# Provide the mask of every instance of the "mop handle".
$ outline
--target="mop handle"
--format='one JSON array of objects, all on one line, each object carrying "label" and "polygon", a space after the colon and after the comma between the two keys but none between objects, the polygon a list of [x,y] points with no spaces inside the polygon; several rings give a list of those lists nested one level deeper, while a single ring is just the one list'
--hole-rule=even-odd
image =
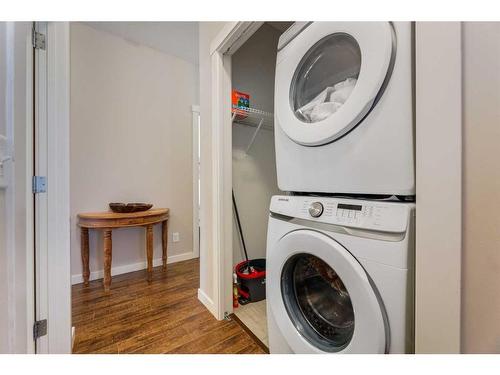
[{"label": "mop handle", "polygon": [[236,203],[234,192],[234,190],[232,190],[232,199],[238,226],[239,231],[243,247],[246,260],[247,264],[247,267],[249,267],[249,260],[248,256],[245,242],[241,224],[239,215]]}]

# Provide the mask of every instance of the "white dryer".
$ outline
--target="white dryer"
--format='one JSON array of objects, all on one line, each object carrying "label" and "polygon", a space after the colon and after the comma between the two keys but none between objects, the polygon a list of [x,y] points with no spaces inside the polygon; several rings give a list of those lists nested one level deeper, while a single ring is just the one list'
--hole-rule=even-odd
[{"label": "white dryer", "polygon": [[414,131],[412,69],[413,34],[411,22],[392,23],[388,22],[313,22],[309,23],[296,23],[281,36],[278,47],[275,84],[275,138],[278,185],[282,191],[328,193],[394,195],[410,196],[415,194],[414,159]]},{"label": "white dryer", "polygon": [[413,338],[413,300],[414,204],[409,203],[301,196],[273,196],[271,203],[267,245],[267,270],[266,285],[268,332],[271,353],[410,353],[414,351]]}]

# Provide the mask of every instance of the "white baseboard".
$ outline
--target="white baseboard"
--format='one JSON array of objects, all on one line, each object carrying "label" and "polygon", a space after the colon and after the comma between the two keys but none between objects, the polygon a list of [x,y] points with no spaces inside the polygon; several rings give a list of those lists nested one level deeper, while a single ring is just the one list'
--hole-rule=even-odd
[{"label": "white baseboard", "polygon": [[[112,267],[111,271],[111,275],[113,276],[145,269],[147,268],[147,261],[130,264],[114,267]],[[185,253],[175,255],[168,256],[167,260],[167,264],[174,263],[191,259],[198,257],[194,252],[189,252]],[[103,269],[99,270],[90,272],[90,281],[99,279],[103,278],[104,273]],[[82,283],[83,279],[82,274],[76,274],[72,276],[72,285]],[[162,265],[162,258],[153,259],[153,267],[156,267]]]},{"label": "white baseboard", "polygon": [[213,314],[217,319],[215,306],[212,300],[200,289],[198,289],[198,300]]}]

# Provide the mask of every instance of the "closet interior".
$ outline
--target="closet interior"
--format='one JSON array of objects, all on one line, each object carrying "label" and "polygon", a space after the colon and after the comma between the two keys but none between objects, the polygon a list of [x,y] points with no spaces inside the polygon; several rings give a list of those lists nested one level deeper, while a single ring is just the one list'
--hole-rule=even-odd
[{"label": "closet interior", "polygon": [[[266,315],[265,280],[266,237],[269,213],[269,203],[273,195],[282,194],[277,185],[274,140],[274,83],[278,40],[281,35],[293,22],[265,22],[232,56],[232,178],[233,200],[233,271],[239,271],[234,276],[234,289],[233,313],[236,319],[241,323],[266,346],[268,346]],[[251,270],[247,269],[246,257],[250,260]]]}]

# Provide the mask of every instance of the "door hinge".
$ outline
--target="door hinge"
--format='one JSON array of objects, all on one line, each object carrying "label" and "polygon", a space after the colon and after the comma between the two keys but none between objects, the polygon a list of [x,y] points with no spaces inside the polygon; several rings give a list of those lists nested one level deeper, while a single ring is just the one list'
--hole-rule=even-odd
[{"label": "door hinge", "polygon": [[40,33],[33,29],[32,32],[32,42],[33,48],[38,49],[45,50],[46,48],[46,38],[44,34]]},{"label": "door hinge", "polygon": [[33,326],[33,339],[35,340],[47,334],[47,319],[42,319],[44,320],[35,321],[34,325]]},{"label": "door hinge", "polygon": [[46,191],[46,183],[47,185],[46,177],[44,176],[33,176],[32,185],[32,190],[34,194],[43,193],[47,192]]}]

